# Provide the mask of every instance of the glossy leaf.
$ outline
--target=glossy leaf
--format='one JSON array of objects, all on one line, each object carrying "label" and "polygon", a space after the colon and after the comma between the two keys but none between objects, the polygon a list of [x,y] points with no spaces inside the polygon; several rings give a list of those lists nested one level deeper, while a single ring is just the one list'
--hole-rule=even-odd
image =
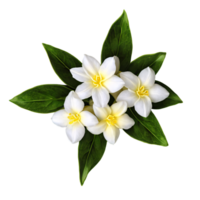
[{"label": "glossy leaf", "polygon": [[158,81],[155,82],[160,85],[166,89],[170,94],[166,99],[162,101],[157,103],[153,103],[153,109],[160,109],[171,106],[175,105],[179,103],[183,103],[182,101],[176,93],[169,88],[169,87],[162,83]]},{"label": "glossy leaf", "polygon": [[123,11],[122,15],[117,19],[111,27],[105,40],[102,48],[101,57],[101,62],[103,62],[106,58],[114,56],[118,56],[120,60],[120,71],[126,71],[130,63],[132,52],[132,38],[127,15],[125,11]]},{"label": "glossy leaf", "polygon": [[66,97],[71,90],[67,87],[62,85],[58,85],[51,84],[47,85],[41,85],[27,90],[16,96],[12,99],[10,101],[18,106],[28,110],[31,111],[39,113],[49,113],[54,112],[62,108],[63,108],[64,102]]},{"label": "glossy leaf", "polygon": [[133,61],[131,63],[128,70],[130,71],[136,75],[138,75],[141,71],[147,67],[153,68],[152,69],[157,73],[161,67],[164,60],[166,56],[166,53],[164,52],[158,52],[160,53],[150,54],[144,55],[139,57]]},{"label": "glossy leaf", "polygon": [[127,114],[128,112],[129,116],[133,118],[135,122],[135,124],[133,127],[128,130],[124,130],[126,133],[135,139],[151,144],[159,145],[164,146],[168,146],[168,143],[161,127],[153,112],[151,112],[149,116],[146,118],[142,117],[135,112],[134,108],[129,108]]},{"label": "glossy leaf", "polygon": [[105,151],[106,145],[107,143],[103,135],[103,134],[98,135],[94,135],[90,133],[87,129],[84,137],[79,143],[78,153],[79,165],[79,169],[80,181],[81,185],[83,185],[85,180],[86,180],[88,174],[101,159]]},{"label": "glossy leaf", "polygon": [[69,70],[74,67],[81,67],[82,65],[80,61],[70,54],[60,49],[54,47],[50,45],[44,44],[43,45],[46,51],[52,66],[55,72],[60,78],[66,84],[74,89],[81,83],[77,81],[72,77],[72,76]]}]

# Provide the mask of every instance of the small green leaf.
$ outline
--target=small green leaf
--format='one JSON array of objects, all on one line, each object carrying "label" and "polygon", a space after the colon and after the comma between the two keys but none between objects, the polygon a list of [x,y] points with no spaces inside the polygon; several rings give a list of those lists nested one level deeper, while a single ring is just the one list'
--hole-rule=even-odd
[{"label": "small green leaf", "polygon": [[55,72],[60,78],[66,84],[74,89],[81,83],[77,81],[72,77],[72,76],[69,70],[74,67],[81,67],[82,65],[80,61],[70,54],[62,50],[46,44],[43,44],[44,47],[46,51],[52,66]]},{"label": "small green leaf", "polygon": [[183,102],[176,93],[169,88],[169,87],[162,83],[158,81],[154,82],[160,85],[166,89],[170,94],[166,99],[162,101],[157,103],[153,103],[153,109],[160,109],[171,106],[175,105],[179,103],[183,103]]},{"label": "small green leaf", "polygon": [[142,117],[135,112],[134,108],[130,108],[132,109],[128,109],[127,114],[128,112],[129,116],[133,118],[135,122],[135,125],[129,129],[128,130],[124,130],[127,134],[135,139],[151,144],[159,145],[164,146],[168,146],[168,143],[161,127],[153,112],[151,112],[149,116],[146,118]]},{"label": "small green leaf", "polygon": [[101,62],[103,62],[106,58],[114,56],[118,56],[120,61],[120,71],[126,71],[130,63],[132,52],[132,38],[127,15],[125,11],[123,11],[122,15],[115,21],[111,27],[105,40],[102,48],[101,57]]},{"label": "small green leaf", "polygon": [[49,113],[54,112],[62,108],[63,108],[65,99],[68,94],[68,93],[72,90],[67,87],[62,85],[58,85],[51,84],[47,85],[41,85],[27,90],[16,96],[12,99],[10,101],[18,106],[28,110],[31,111],[39,113]]},{"label": "small green leaf", "polygon": [[154,54],[150,54],[144,55],[139,57],[133,61],[131,63],[129,67],[129,71],[130,71],[136,75],[138,75],[141,71],[147,67],[153,68],[152,69],[157,73],[161,67],[166,55],[167,54],[163,52],[159,52]]},{"label": "small green leaf", "polygon": [[90,133],[90,132],[86,130],[85,136],[83,138],[79,143],[78,152],[79,165],[79,169],[80,181],[81,185],[83,185],[85,180],[86,180],[88,174],[101,159],[105,151],[106,145],[107,143],[103,135],[103,134],[98,135],[94,135]]}]

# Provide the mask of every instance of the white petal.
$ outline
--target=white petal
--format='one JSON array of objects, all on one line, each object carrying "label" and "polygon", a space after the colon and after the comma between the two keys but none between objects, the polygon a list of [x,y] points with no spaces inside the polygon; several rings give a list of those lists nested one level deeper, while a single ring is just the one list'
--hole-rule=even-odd
[{"label": "white petal", "polygon": [[94,102],[95,105],[99,107],[104,107],[108,104],[110,97],[108,92],[106,88],[102,87],[98,87],[100,88],[93,88],[92,93],[92,98]]},{"label": "white petal", "polygon": [[120,101],[116,103],[115,103],[111,106],[112,114],[117,117],[118,117],[124,114],[127,110],[127,103],[124,101]]},{"label": "white petal", "polygon": [[77,87],[75,91],[77,94],[81,99],[85,99],[91,96],[92,94],[93,87],[92,87],[91,83],[87,82],[89,83],[83,83]]},{"label": "white petal", "polygon": [[74,68],[70,69],[71,75],[72,73],[73,78],[80,82],[84,82],[89,81],[92,79],[87,75],[82,67],[76,67],[78,68]]},{"label": "white petal", "polygon": [[57,125],[62,127],[66,127],[67,126],[69,121],[68,117],[68,113],[64,110],[66,109],[61,109],[63,110],[60,110],[54,113],[51,119],[52,119],[53,123]]},{"label": "white petal", "polygon": [[103,85],[107,88],[110,93],[113,93],[119,91],[124,85],[125,84],[123,80],[117,76],[115,75],[112,76],[112,77],[108,79],[104,82],[103,81]]},{"label": "white petal", "polygon": [[118,102],[121,101],[125,101],[127,102],[127,106],[129,107],[133,107],[139,98],[135,93],[136,92],[128,91],[130,90],[125,90],[121,92],[118,96],[116,101]]},{"label": "white petal", "polygon": [[92,133],[93,134],[97,135],[102,133],[106,130],[107,124],[105,121],[102,121],[97,124],[98,125],[87,127],[88,131]]},{"label": "white petal", "polygon": [[154,84],[154,86],[150,88],[149,92],[149,96],[152,102],[156,103],[162,101],[168,97],[169,96],[169,92],[163,87],[157,84]]},{"label": "white petal", "polygon": [[83,111],[80,113],[81,119],[81,121],[84,126],[93,126],[97,124],[98,124],[98,120],[97,117],[90,112],[88,111]]},{"label": "white petal", "polygon": [[83,137],[85,133],[85,129],[83,125],[81,123],[77,122],[67,126],[66,131],[66,133],[70,141],[73,143],[79,142]]},{"label": "white petal", "polygon": [[148,115],[149,115],[152,108],[152,104],[150,98],[146,96],[141,98],[136,102],[135,107],[135,109],[137,113],[143,117],[148,117]]},{"label": "white petal", "polygon": [[97,106],[93,105],[93,109],[95,114],[100,121],[105,120],[110,113],[111,115],[111,109],[107,104],[107,106],[102,108]]},{"label": "white petal", "polygon": [[97,76],[100,68],[100,65],[98,61],[94,58],[90,56],[86,55],[84,55],[83,62],[82,61],[83,68],[87,75],[89,75],[92,79],[96,74]]},{"label": "white petal", "polygon": [[78,113],[82,111],[84,107],[84,102],[80,99],[76,93],[75,92],[71,99],[71,107],[74,112]]},{"label": "white petal", "polygon": [[117,118],[117,127],[120,129],[128,129],[132,127],[135,123],[133,119],[131,117],[130,118],[128,114],[125,114],[121,115],[121,116]]},{"label": "white petal", "polygon": [[71,108],[71,97],[73,96],[74,92],[75,91],[71,91],[68,95],[65,100],[64,105],[65,110],[69,113],[72,113],[73,112]]},{"label": "white petal", "polygon": [[114,56],[116,68],[116,70],[115,74],[118,74],[119,72],[120,66],[120,62],[118,57],[116,56]]},{"label": "white petal", "polygon": [[125,82],[125,87],[133,91],[135,91],[140,85],[140,81],[138,77],[132,73],[130,72],[121,72],[120,75],[121,79]]},{"label": "white petal", "polygon": [[104,80],[106,80],[115,74],[116,70],[115,60],[114,57],[108,57],[110,58],[106,58],[102,64],[100,68],[99,73]]},{"label": "white petal", "polygon": [[145,86],[145,88],[149,89],[154,85],[155,81],[155,74],[154,70],[149,67],[148,67],[144,69],[140,72],[139,77],[141,81],[141,85],[144,86]]},{"label": "white petal", "polygon": [[120,132],[120,130],[114,126],[107,126],[106,130],[103,132],[105,138],[109,143],[114,144],[117,140],[119,136]]}]

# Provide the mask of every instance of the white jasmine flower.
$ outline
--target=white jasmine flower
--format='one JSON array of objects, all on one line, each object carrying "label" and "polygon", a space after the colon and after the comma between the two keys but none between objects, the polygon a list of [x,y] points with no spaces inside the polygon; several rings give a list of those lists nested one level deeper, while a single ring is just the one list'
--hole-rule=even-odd
[{"label": "white jasmine flower", "polygon": [[149,115],[152,108],[152,102],[155,103],[162,101],[168,97],[169,96],[169,92],[164,88],[158,84],[155,84],[155,73],[152,68],[147,67],[141,71],[138,77],[132,73],[130,72],[122,72],[120,73],[120,77],[124,80],[125,84],[125,87],[129,89],[121,92],[117,98],[117,101],[126,101],[129,108],[135,106],[135,109],[138,114],[144,117],[146,117]]},{"label": "white jasmine flower", "polygon": [[94,58],[90,56],[86,55],[85,54],[83,60],[82,65],[82,67],[72,68],[70,71],[73,77],[77,80],[83,83],[76,88],[76,92],[81,99],[85,99],[91,96],[93,100],[95,105],[101,107],[105,107],[108,103],[110,98],[109,93],[113,93],[116,92],[121,89],[124,85],[124,81],[122,79],[115,75],[116,71],[116,66],[117,58],[112,57],[106,58],[101,67],[98,61]]},{"label": "white jasmine flower", "polygon": [[121,101],[121,102],[114,103],[110,108],[107,104],[107,106],[103,108],[93,105],[93,109],[95,114],[99,120],[99,123],[96,125],[88,127],[87,128],[90,132],[94,134],[98,134],[103,133],[103,134],[105,138],[109,143],[114,144],[117,140],[119,136],[120,132],[120,129],[128,129],[132,127],[135,123],[133,119],[131,118],[126,114],[123,114],[126,112],[127,108],[127,104],[125,101]]},{"label": "white jasmine flower", "polygon": [[85,109],[84,111],[84,103],[78,96],[74,91],[71,91],[66,98],[64,104],[64,109],[57,111],[51,115],[49,117],[50,123],[56,127],[64,130],[64,134],[65,138],[69,144],[74,145],[76,145],[83,137],[85,133],[85,129],[84,126],[93,126],[97,124],[98,120],[95,115],[94,115],[90,112],[89,112]]}]

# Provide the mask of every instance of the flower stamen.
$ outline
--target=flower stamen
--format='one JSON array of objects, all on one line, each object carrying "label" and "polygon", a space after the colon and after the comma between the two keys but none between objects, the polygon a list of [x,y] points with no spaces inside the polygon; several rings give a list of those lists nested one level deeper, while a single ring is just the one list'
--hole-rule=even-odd
[{"label": "flower stamen", "polygon": [[72,114],[70,113],[68,117],[69,121],[70,119],[69,124],[72,124],[76,122],[80,121],[80,115],[78,114]]},{"label": "flower stamen", "polygon": [[139,87],[136,91],[136,94],[140,97],[144,96],[148,96],[149,94],[148,90],[145,89],[144,86]]},{"label": "flower stamen", "polygon": [[93,78],[93,82],[92,82],[95,87],[99,87],[102,86],[102,80],[101,76],[99,76],[95,75]]},{"label": "flower stamen", "polygon": [[109,125],[115,125],[117,122],[116,116],[115,118],[113,115],[109,115],[106,119],[106,123]]}]

